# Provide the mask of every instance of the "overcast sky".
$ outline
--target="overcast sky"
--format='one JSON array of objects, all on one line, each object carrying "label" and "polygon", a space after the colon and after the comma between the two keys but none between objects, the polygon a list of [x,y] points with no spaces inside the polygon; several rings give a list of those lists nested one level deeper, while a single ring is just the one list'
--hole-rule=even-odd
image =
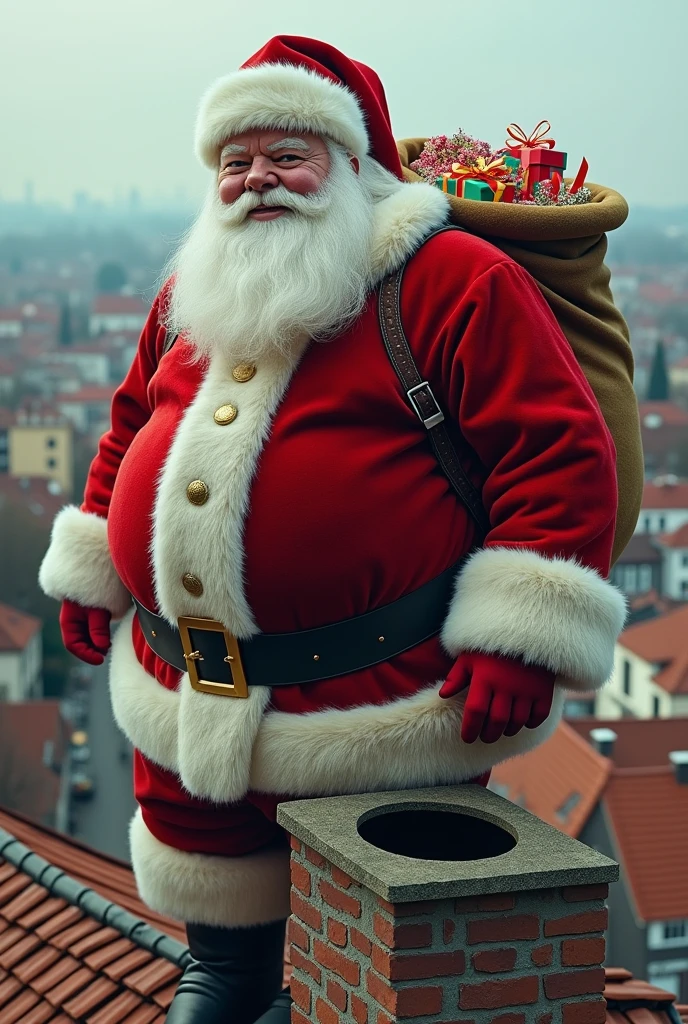
[{"label": "overcast sky", "polygon": [[198,98],[214,79],[234,69],[277,33],[316,36],[376,68],[385,84],[396,137],[465,130],[496,145],[503,143],[507,122],[517,121],[528,131],[542,118],[550,119],[558,147],[568,151],[570,169],[585,155],[590,162],[590,179],[619,189],[632,204],[665,205],[687,204],[688,135],[685,113],[688,97],[688,0],[345,0],[0,0],[0,197],[18,199],[31,179],[37,200],[69,201],[78,189],[108,200],[137,187],[143,197],[185,195],[194,203],[203,192],[209,172],[196,163],[192,150],[193,125]]}]

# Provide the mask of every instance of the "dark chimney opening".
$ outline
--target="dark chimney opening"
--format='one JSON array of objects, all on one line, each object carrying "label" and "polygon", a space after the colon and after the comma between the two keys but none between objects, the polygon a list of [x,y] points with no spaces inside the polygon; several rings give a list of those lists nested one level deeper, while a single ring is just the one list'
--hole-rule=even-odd
[{"label": "dark chimney opening", "polygon": [[688,785],[688,750],[674,751],[669,753],[669,758],[674,768],[675,780],[682,785]]},{"label": "dark chimney opening", "polygon": [[426,860],[465,861],[496,857],[512,850],[518,841],[509,831],[490,821],[465,813],[423,808],[410,810],[394,810],[381,813],[370,812],[358,821],[357,831],[365,841],[378,848],[394,854]]},{"label": "dark chimney opening", "polygon": [[613,756],[614,746],[617,739],[617,735],[612,729],[604,727],[598,727],[591,730],[589,735],[593,745],[601,755],[611,758]]}]

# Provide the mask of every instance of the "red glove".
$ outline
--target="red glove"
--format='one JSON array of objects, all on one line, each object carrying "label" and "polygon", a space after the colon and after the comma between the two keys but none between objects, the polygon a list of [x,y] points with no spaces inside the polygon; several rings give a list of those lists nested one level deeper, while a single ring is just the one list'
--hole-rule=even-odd
[{"label": "red glove", "polygon": [[522,659],[474,651],[460,653],[438,694],[443,698],[453,697],[468,686],[469,690],[465,705],[461,733],[462,741],[472,743],[479,737],[486,743],[493,743],[503,735],[512,737],[524,727],[532,729],[542,724],[549,715],[553,697],[555,673],[542,667],[524,664]]},{"label": "red glove", "polygon": [[111,613],[106,609],[85,607],[69,600],[63,600],[59,620],[64,646],[72,654],[84,662],[94,665],[102,664],[111,645],[110,632]]}]

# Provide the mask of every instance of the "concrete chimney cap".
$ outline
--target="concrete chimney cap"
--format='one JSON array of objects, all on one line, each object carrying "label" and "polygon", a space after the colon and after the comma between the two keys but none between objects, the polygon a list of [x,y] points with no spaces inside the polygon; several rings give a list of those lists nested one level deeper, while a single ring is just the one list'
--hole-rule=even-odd
[{"label": "concrete chimney cap", "polygon": [[669,751],[669,760],[676,766],[688,765],[688,750]]}]

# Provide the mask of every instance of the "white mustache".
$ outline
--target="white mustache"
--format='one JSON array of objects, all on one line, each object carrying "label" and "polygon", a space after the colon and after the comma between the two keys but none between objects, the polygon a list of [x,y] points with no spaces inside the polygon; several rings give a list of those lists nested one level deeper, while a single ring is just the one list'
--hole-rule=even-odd
[{"label": "white mustache", "polygon": [[217,199],[218,215],[221,223],[229,227],[235,227],[243,223],[251,212],[261,206],[265,208],[283,207],[292,212],[311,217],[319,217],[331,206],[331,188],[326,184],[316,192],[304,195],[292,191],[283,186],[278,186],[267,193],[247,192],[228,205],[221,204]]}]

